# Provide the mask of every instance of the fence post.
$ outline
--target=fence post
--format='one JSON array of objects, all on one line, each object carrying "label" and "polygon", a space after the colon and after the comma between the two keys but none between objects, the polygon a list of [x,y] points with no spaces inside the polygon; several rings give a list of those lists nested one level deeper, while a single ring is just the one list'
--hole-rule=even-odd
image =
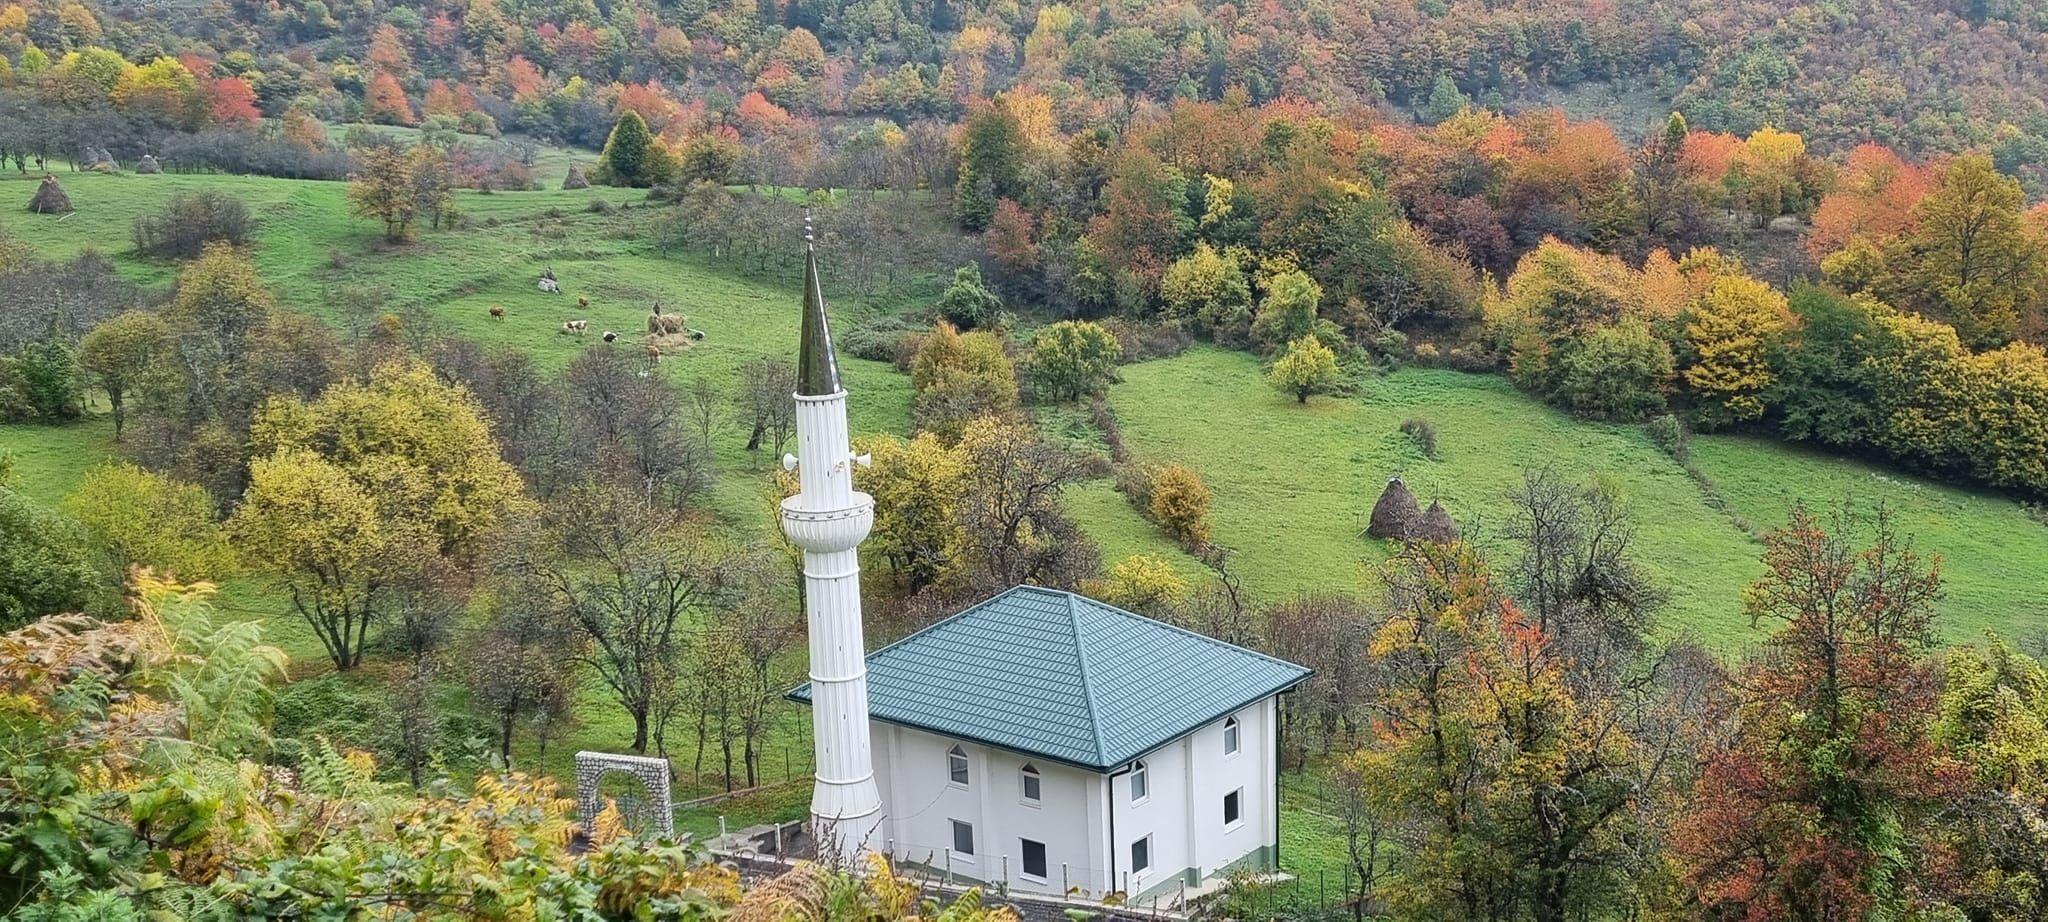
[{"label": "fence post", "polygon": [[1010,881],[1008,866],[1008,858],[1007,854],[1001,855],[1002,879],[1005,885],[1009,885]]},{"label": "fence post", "polygon": [[945,872],[944,884],[951,886],[952,880],[951,848],[944,849]]},{"label": "fence post", "polygon": [[1062,894],[1068,894],[1071,890],[1071,885],[1069,879],[1069,867],[1067,862],[1062,862]]}]

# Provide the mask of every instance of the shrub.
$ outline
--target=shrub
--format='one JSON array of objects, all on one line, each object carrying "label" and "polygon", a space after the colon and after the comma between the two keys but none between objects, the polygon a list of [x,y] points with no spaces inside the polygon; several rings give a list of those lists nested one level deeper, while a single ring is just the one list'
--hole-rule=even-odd
[{"label": "shrub", "polygon": [[1675,460],[1685,463],[1689,461],[1689,433],[1675,414],[1666,413],[1653,418],[1645,424],[1645,430],[1651,440]]},{"label": "shrub", "polygon": [[1099,325],[1085,321],[1062,321],[1040,330],[1034,338],[1029,367],[1031,380],[1040,399],[1059,401],[1075,400],[1087,395],[1099,393],[1115,379],[1115,368],[1123,350],[1117,340]]},{"label": "shrub", "polygon": [[173,195],[157,213],[137,217],[131,227],[131,236],[137,251],[146,256],[167,259],[189,259],[197,256],[208,243],[219,241],[238,246],[247,243],[252,228],[247,208],[238,198],[213,190]]},{"label": "shrub", "polygon": [[1400,431],[1407,435],[1425,457],[1435,461],[1438,457],[1437,435],[1433,424],[1429,419],[1413,417],[1403,421],[1400,426]]},{"label": "shrub", "polygon": [[942,294],[937,310],[943,318],[962,329],[975,329],[991,325],[1000,314],[1003,306],[999,297],[985,286],[979,266],[971,263],[957,268],[952,281]]},{"label": "shrub", "polygon": [[1210,492],[1198,473],[1184,465],[1174,464],[1158,468],[1151,480],[1149,507],[1150,517],[1173,539],[1185,547],[1196,548],[1207,544],[1210,534],[1207,516],[1211,498]]},{"label": "shrub", "polygon": [[1128,463],[1117,466],[1115,473],[1115,489],[1124,495],[1127,502],[1141,514],[1149,517],[1152,499],[1153,468],[1149,465],[1140,463]]},{"label": "shrub", "polygon": [[1298,403],[1305,404],[1310,396],[1334,392],[1339,382],[1339,372],[1335,353],[1313,336],[1305,336],[1290,343],[1285,352],[1274,364],[1267,379],[1276,388],[1295,397]]},{"label": "shrub", "polygon": [[1669,346],[1641,322],[1629,321],[1590,332],[1560,352],[1550,398],[1579,414],[1610,420],[1640,420],[1666,409],[1666,393],[1674,374],[1674,359]]}]

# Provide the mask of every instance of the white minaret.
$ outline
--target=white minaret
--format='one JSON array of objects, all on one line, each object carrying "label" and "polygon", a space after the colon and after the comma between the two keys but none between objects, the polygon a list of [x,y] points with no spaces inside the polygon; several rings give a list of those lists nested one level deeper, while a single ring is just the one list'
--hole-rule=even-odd
[{"label": "white minaret", "polygon": [[781,503],[782,526],[787,537],[803,551],[816,773],[811,811],[822,855],[855,867],[864,851],[876,851],[883,818],[872,763],[857,546],[873,528],[873,499],[854,489],[846,394],[840,382],[818,274],[814,243],[807,217],[803,316],[796,391],[797,454],[783,461],[796,464],[801,490]]}]

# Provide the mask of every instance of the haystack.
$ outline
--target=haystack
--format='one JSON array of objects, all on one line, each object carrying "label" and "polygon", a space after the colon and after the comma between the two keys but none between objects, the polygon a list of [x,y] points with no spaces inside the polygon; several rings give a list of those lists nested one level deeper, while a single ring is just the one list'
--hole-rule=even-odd
[{"label": "haystack", "polygon": [[1386,488],[1373,508],[1366,533],[1369,537],[1385,539],[1406,539],[1421,518],[1421,511],[1415,496],[1399,477],[1390,478]]},{"label": "haystack", "polygon": [[569,169],[562,183],[561,188],[567,190],[587,189],[590,185],[580,169],[572,165]]},{"label": "haystack", "polygon": [[161,167],[157,160],[151,155],[145,154],[140,159],[135,170],[139,174],[161,174]]},{"label": "haystack", "polygon": [[58,183],[54,175],[46,173],[28,206],[31,212],[46,214],[56,214],[69,213],[74,210],[68,196]]},{"label": "haystack", "polygon": [[1457,525],[1440,501],[1434,500],[1411,530],[1409,537],[1417,541],[1439,544],[1447,544],[1457,541],[1460,533]]},{"label": "haystack", "polygon": [[681,334],[686,331],[686,323],[683,315],[654,313],[649,315],[647,319],[647,333],[655,335],[672,335]]}]

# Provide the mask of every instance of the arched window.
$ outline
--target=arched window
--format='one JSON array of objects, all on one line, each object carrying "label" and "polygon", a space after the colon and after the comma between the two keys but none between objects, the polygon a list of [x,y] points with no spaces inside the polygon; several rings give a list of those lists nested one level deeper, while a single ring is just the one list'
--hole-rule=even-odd
[{"label": "arched window", "polygon": [[948,752],[949,770],[949,778],[952,783],[965,786],[969,784],[969,764],[967,755],[959,745],[953,745]]},{"label": "arched window", "polygon": [[1223,728],[1223,750],[1226,755],[1238,753],[1240,746],[1240,730],[1239,721],[1234,717],[1226,719]]},{"label": "arched window", "polygon": [[1146,765],[1143,761],[1133,762],[1129,785],[1131,803],[1143,802],[1149,795],[1149,788]]},{"label": "arched window", "polygon": [[1028,763],[1022,767],[1020,776],[1023,800],[1028,803],[1036,804],[1040,802],[1042,798],[1041,776],[1034,766]]}]

